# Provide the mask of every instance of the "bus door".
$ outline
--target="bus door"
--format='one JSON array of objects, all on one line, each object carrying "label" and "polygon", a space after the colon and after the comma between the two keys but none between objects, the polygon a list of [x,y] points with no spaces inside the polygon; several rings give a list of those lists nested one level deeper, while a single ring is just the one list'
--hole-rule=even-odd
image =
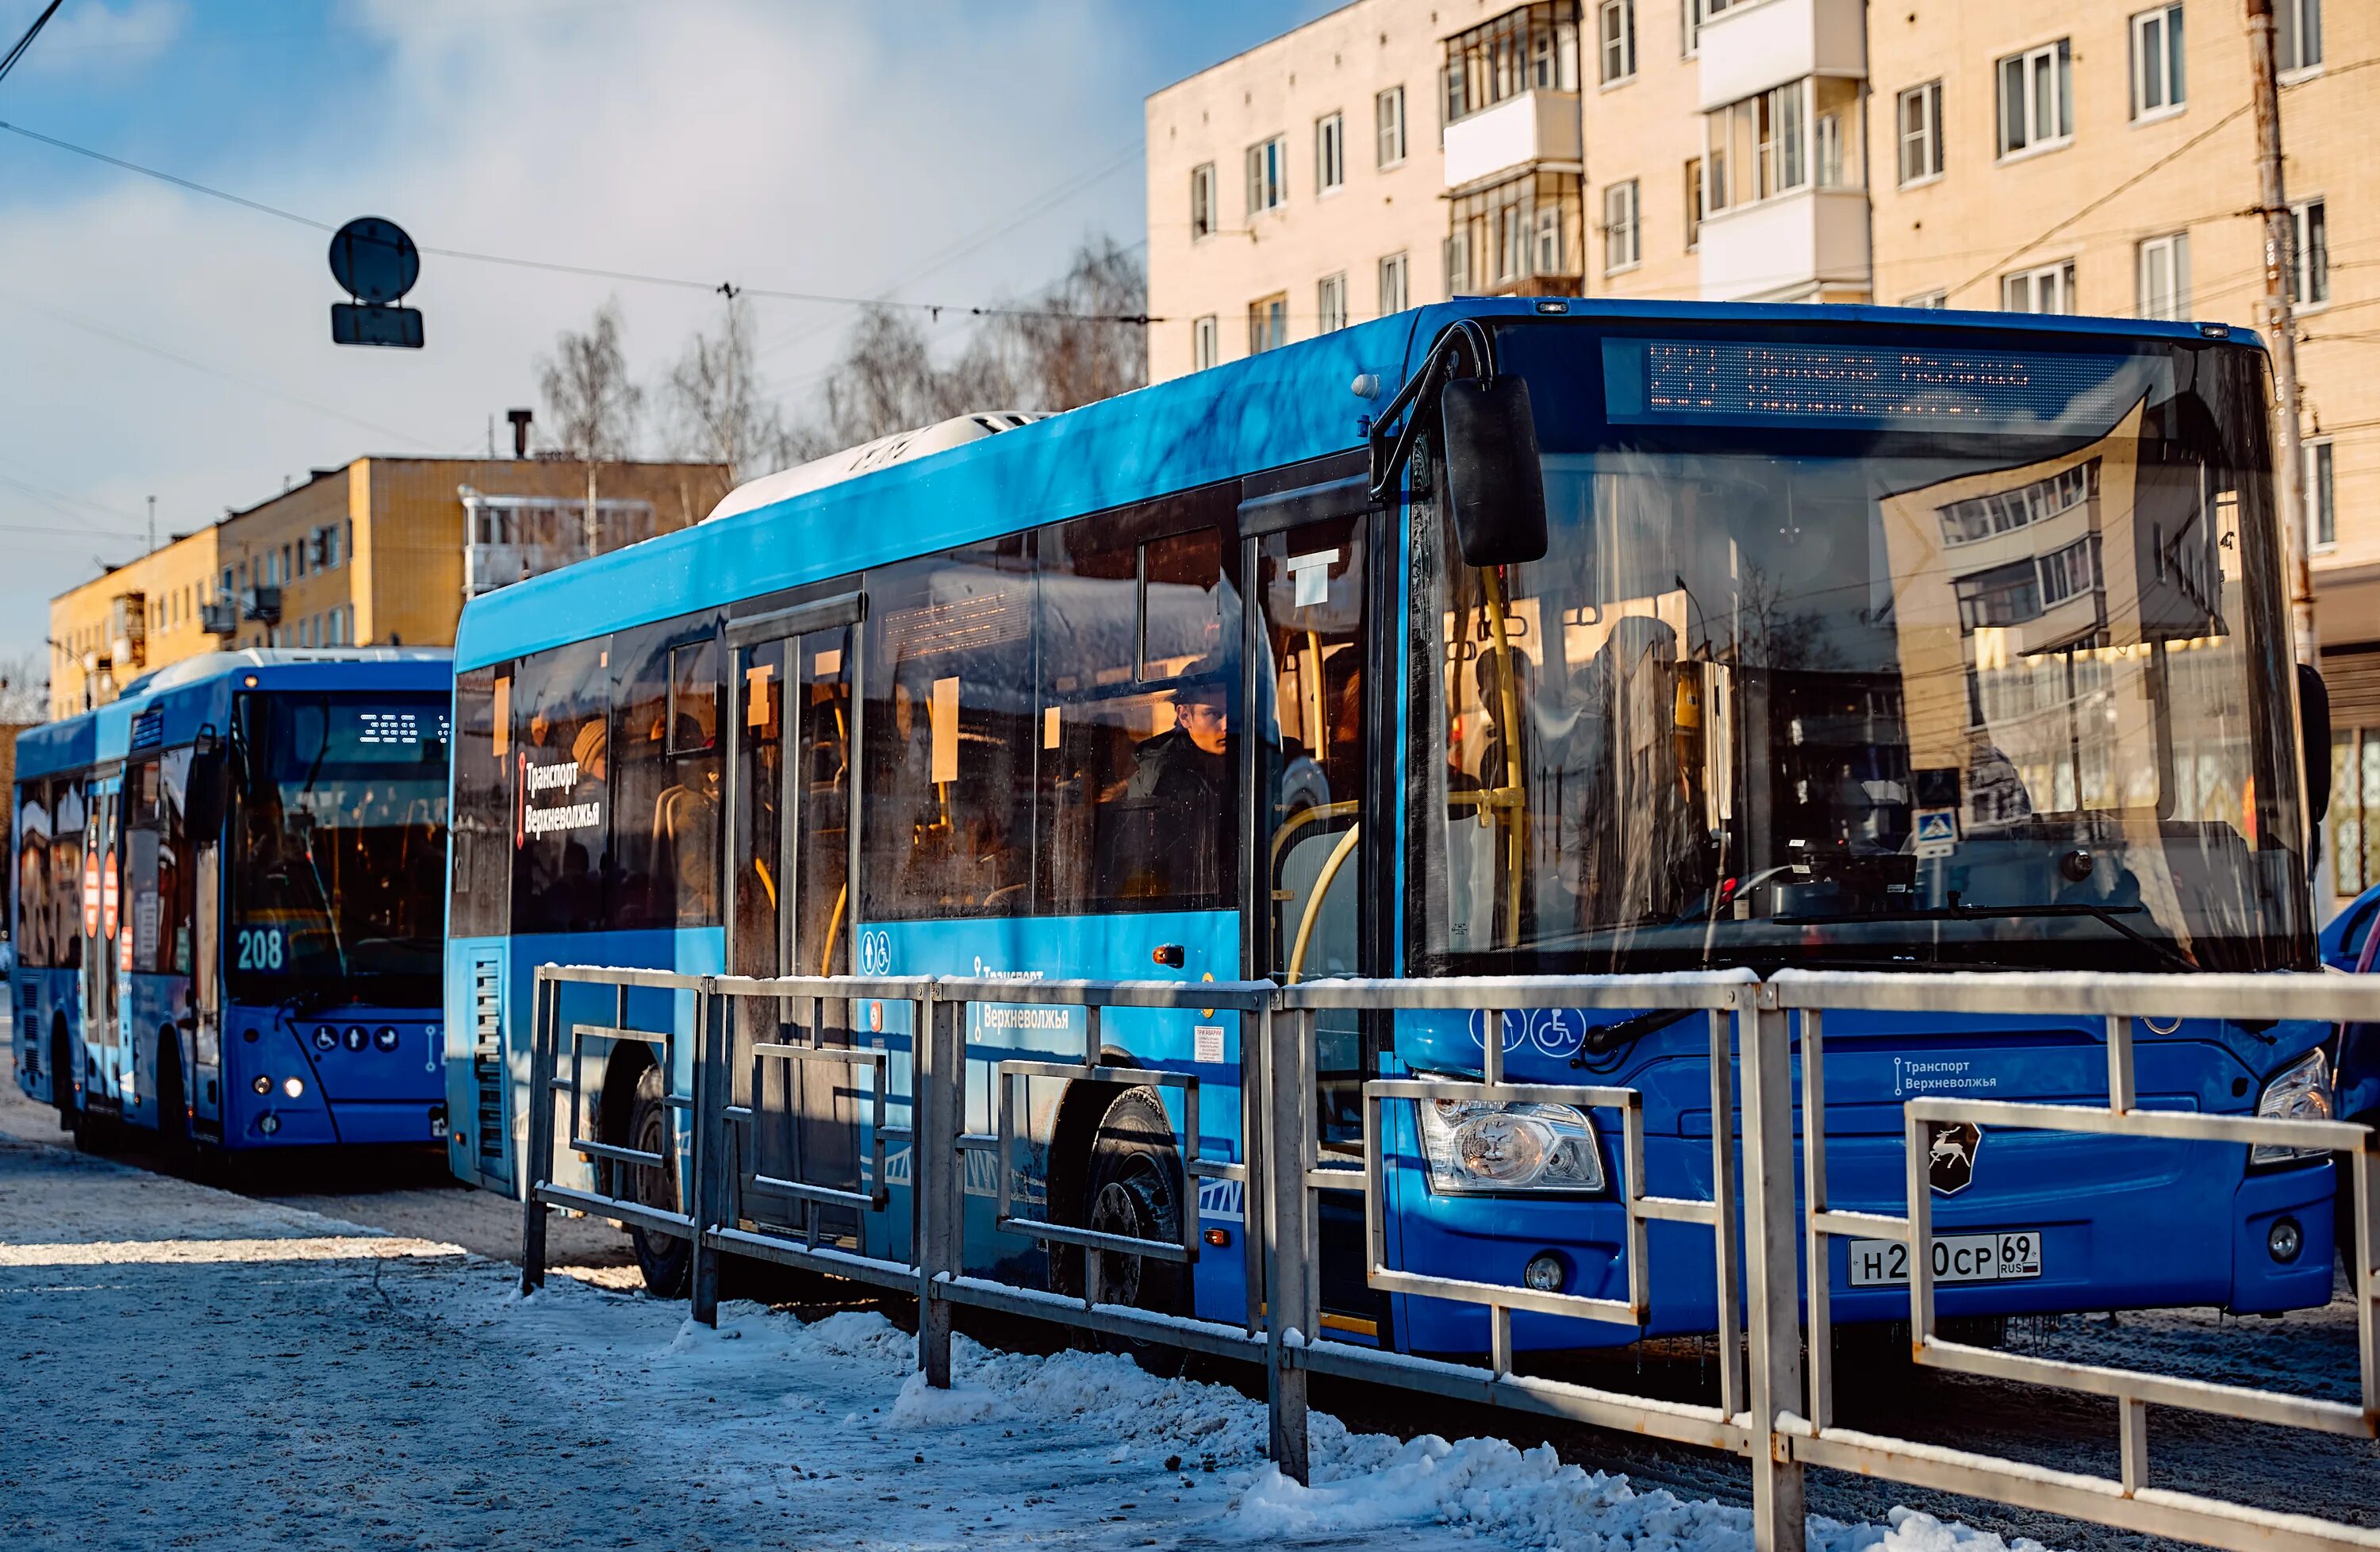
[{"label": "bus door", "polygon": [[[1373,600],[1383,520],[1343,476],[1331,484],[1247,499],[1241,507],[1257,600],[1249,653],[1256,804],[1251,863],[1259,907],[1251,913],[1251,962],[1283,985],[1325,976],[1384,975],[1374,871],[1393,839],[1372,817],[1382,812],[1386,777],[1374,769],[1386,746],[1375,732],[1388,658]],[[1387,1040],[1385,1016],[1324,1012],[1318,1021],[1315,1117],[1325,1162],[1354,1162],[1361,1155],[1363,1084]],[[1366,1335],[1378,1335],[1379,1302],[1365,1285],[1362,1207],[1352,1194],[1328,1193],[1318,1201],[1322,1292],[1328,1327]],[[1318,509],[1335,514],[1295,522]]]},{"label": "bus door", "polygon": [[87,1100],[112,1109],[122,1105],[126,1097],[120,1075],[122,1043],[117,1033],[124,978],[128,971],[129,932],[119,932],[124,913],[123,881],[125,874],[120,820],[121,773],[94,778],[89,786],[82,867],[82,930],[84,938],[80,990]]},{"label": "bus door", "polygon": [[[745,976],[829,976],[850,974],[854,874],[856,637],[863,600],[851,593],[730,624],[730,804],[728,972]],[[770,1044],[851,1046],[851,1004],[738,999],[731,1065],[735,1100],[755,1109],[743,1171],[850,1190],[860,1189],[859,1100],[851,1068],[771,1059],[754,1065],[755,1047]],[[746,1211],[757,1220],[811,1232],[822,1241],[853,1243],[860,1227],[855,1212],[747,1190]]]}]

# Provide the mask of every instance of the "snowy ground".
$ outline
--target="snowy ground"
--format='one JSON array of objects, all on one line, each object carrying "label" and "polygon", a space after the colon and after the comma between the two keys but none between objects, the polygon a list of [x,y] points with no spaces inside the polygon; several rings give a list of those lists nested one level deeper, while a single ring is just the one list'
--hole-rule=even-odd
[{"label": "snowy ground", "polygon": [[[686,1324],[685,1307],[621,1290],[616,1239],[589,1224],[565,1231],[580,1271],[524,1302],[512,1295],[516,1206],[421,1183],[351,1194],[262,1201],[63,1150],[44,1112],[0,1099],[0,1547],[583,1546],[941,1548],[960,1546],[1422,1547],[1452,1542],[1621,1552],[1736,1552],[1750,1546],[1738,1463],[1583,1429],[1554,1432],[1554,1449],[1415,1433],[1536,1426],[1393,1392],[1342,1388],[1323,1396],[1369,1433],[1317,1415],[1315,1487],[1284,1483],[1262,1460],[1263,1407],[1228,1386],[1154,1379],[1116,1355],[1001,1353],[961,1339],[954,1391],[928,1392],[914,1381],[911,1340],[879,1313],[851,1309],[808,1320],[752,1303],[728,1305],[718,1333]],[[1865,1388],[1847,1374],[1847,1423],[2013,1449],[2019,1435],[2064,1465],[2112,1468],[2113,1415],[2101,1402],[1900,1371]],[[2191,1314],[2062,1324],[2019,1339],[2070,1356],[2264,1380],[2308,1364],[2351,1375],[2352,1331],[2339,1305],[2285,1322],[2241,1324]],[[2314,1496],[2291,1505],[2360,1519],[2380,1507],[2380,1461],[2370,1446],[2157,1413],[2160,1480],[2219,1492],[2297,1471]],[[1813,1502],[1864,1523],[1813,1522],[1819,1552],[1998,1552],[2001,1541],[1947,1522],[1954,1513],[2074,1547],[2139,1546],[2140,1538],[1952,1503],[1877,1484],[1813,1475]],[[1647,1353],[1634,1381],[1658,1391],[1692,1372]]]},{"label": "snowy ground", "polygon": [[[1153,1379],[1119,1355],[999,1353],[960,1339],[957,1388],[936,1394],[914,1380],[911,1340],[879,1314],[844,1312],[809,1324],[754,1303],[729,1305],[717,1333],[686,1323],[683,1306],[564,1279],[526,1302],[512,1294],[513,1268],[429,1240],[405,1238],[10,1137],[0,1141],[0,1359],[12,1379],[0,1420],[0,1546],[125,1547],[604,1546],[918,1548],[1280,1544],[1414,1548],[1479,1535],[1516,1546],[1730,1551],[1750,1546],[1742,1510],[1649,1490],[1500,1442],[1357,1435],[1318,1417],[1316,1487],[1285,1483],[1261,1459],[1262,1405],[1222,1385]],[[1992,1552],[2000,1543],[1905,1515],[1891,1527],[1825,1528],[1827,1552]]]}]

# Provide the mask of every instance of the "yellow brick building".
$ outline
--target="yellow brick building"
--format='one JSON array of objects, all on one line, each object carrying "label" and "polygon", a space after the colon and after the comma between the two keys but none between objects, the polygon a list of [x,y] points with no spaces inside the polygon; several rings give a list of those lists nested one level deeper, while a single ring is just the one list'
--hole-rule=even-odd
[{"label": "yellow brick building", "polygon": [[588,522],[589,467],[571,460],[363,457],[339,468],[316,469],[306,483],[173,541],[51,600],[51,715],[66,716],[113,699],[122,687],[151,669],[227,648],[451,644],[464,599],[586,555],[590,537],[600,552],[698,522],[732,485],[731,472],[718,464],[607,463],[596,467],[593,534]]}]

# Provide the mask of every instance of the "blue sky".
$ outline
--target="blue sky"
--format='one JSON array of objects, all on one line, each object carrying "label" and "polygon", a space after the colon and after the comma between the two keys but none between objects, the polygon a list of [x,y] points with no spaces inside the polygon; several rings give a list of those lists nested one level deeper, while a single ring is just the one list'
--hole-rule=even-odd
[{"label": "blue sky", "polygon": [[[792,289],[969,302],[1028,291],[1057,273],[1087,233],[1143,236],[1142,102],[1147,92],[1331,8],[1336,0],[822,5],[783,0],[68,0],[0,91],[0,121],[169,171],[324,222],[385,214],[428,244]],[[323,235],[0,132],[0,662],[42,651],[48,596],[140,550],[146,496],[156,496],[160,534],[190,528],[358,454],[484,450],[490,416],[535,400],[535,357],[616,294],[639,375],[656,377],[718,304],[701,294],[431,259],[409,302],[424,309],[431,347],[418,355],[331,346]],[[761,368],[782,398],[802,405],[838,341],[848,309],[768,301],[759,305]],[[0,49],[39,13],[42,0],[0,0]]]}]

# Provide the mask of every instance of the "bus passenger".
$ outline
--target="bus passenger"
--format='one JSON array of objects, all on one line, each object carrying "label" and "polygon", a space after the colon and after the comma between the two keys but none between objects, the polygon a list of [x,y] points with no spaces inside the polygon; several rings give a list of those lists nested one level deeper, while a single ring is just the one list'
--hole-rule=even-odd
[{"label": "bus passenger", "polygon": [[1176,685],[1171,708],[1175,726],[1138,744],[1133,750],[1134,770],[1122,782],[1102,794],[1102,807],[1116,818],[1102,828],[1111,895],[1124,897],[1178,896],[1212,893],[1226,886],[1215,827],[1233,813],[1228,678],[1220,665],[1198,663]]}]

